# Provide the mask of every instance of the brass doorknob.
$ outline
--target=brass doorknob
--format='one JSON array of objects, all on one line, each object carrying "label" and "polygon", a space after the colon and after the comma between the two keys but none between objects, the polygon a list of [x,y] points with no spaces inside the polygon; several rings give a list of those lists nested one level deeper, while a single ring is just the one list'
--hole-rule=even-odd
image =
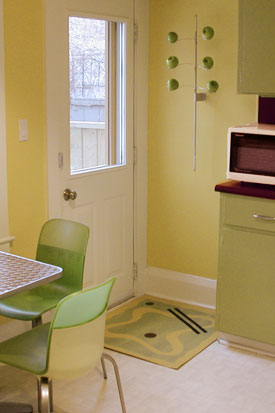
[{"label": "brass doorknob", "polygon": [[74,200],[77,198],[77,194],[76,191],[72,190],[68,188],[66,188],[63,193],[63,197],[65,201]]}]

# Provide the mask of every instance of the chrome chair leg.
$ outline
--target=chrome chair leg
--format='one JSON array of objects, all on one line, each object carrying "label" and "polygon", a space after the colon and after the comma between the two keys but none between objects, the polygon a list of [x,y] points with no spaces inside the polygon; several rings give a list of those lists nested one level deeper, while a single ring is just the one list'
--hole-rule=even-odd
[{"label": "chrome chair leg", "polygon": [[101,364],[102,366],[104,379],[107,379],[107,375],[104,359],[102,354],[101,359]]},{"label": "chrome chair leg", "polygon": [[52,385],[52,381],[49,379],[45,377],[41,377],[37,379],[38,391],[38,412],[41,413],[48,413],[53,412],[53,404]]},{"label": "chrome chair leg", "polygon": [[41,387],[40,378],[37,378],[37,393],[38,409],[38,413],[42,412],[41,411]]},{"label": "chrome chair leg", "polygon": [[32,320],[32,328],[34,328],[42,324],[42,318],[41,316],[37,318]]},{"label": "chrome chair leg", "polygon": [[110,355],[106,353],[102,353],[101,362],[103,370],[104,378],[105,379],[107,379],[107,375],[105,365],[104,359],[106,359],[110,361],[113,365],[115,373],[117,384],[119,394],[122,410],[123,413],[126,413],[126,409],[124,399],[121,383],[118,367],[116,361]]}]

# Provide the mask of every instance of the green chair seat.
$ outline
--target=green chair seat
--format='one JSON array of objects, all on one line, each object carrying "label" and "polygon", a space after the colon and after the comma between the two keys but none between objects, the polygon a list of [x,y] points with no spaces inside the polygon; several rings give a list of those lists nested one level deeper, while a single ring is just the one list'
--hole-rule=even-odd
[{"label": "green chair seat", "polygon": [[32,290],[22,292],[15,295],[7,298],[0,301],[0,314],[4,315],[10,318],[27,321],[31,321],[38,318],[42,316],[42,314],[56,307],[57,302],[58,302],[67,295],[73,292],[67,289],[62,289],[58,290],[50,285],[46,285],[44,286],[38,287]]},{"label": "green chair seat", "polygon": [[31,330],[29,330],[22,334],[14,337],[4,342],[0,343],[0,358],[3,363],[20,369],[28,371],[37,375],[41,375],[45,372],[47,364],[47,357],[48,339],[50,327],[50,323],[46,323]]}]

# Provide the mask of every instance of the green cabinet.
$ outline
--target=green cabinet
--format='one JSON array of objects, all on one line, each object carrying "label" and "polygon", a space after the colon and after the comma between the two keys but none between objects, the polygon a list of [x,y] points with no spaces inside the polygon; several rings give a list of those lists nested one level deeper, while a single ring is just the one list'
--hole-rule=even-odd
[{"label": "green cabinet", "polygon": [[251,94],[249,93],[265,96],[275,96],[275,27],[275,0],[239,0],[239,40],[238,63],[238,78],[237,89],[238,93]]},{"label": "green cabinet", "polygon": [[220,224],[219,259],[217,291],[217,330],[226,333],[274,345],[275,341],[275,222],[275,200],[271,200],[230,194],[221,193]]}]

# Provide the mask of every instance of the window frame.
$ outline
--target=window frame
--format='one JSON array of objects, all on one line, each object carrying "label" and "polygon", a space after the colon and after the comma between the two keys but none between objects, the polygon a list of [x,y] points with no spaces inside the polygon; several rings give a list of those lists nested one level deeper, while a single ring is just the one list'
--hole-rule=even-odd
[{"label": "window frame", "polygon": [[[74,176],[85,173],[90,173],[111,168],[125,166],[127,162],[126,155],[126,95],[126,62],[127,58],[126,41],[126,22],[124,21],[103,18],[87,15],[70,14],[68,17],[68,27],[69,25],[69,19],[74,17],[88,19],[105,21],[105,142],[107,142],[105,150],[105,155],[107,160],[107,164],[80,168],[76,169],[71,169],[71,141],[70,144],[70,175]],[[77,123],[79,121],[72,121],[70,116],[70,123],[69,128],[71,134],[71,126],[73,122]],[[68,42],[70,45],[70,34],[68,30]]]}]

